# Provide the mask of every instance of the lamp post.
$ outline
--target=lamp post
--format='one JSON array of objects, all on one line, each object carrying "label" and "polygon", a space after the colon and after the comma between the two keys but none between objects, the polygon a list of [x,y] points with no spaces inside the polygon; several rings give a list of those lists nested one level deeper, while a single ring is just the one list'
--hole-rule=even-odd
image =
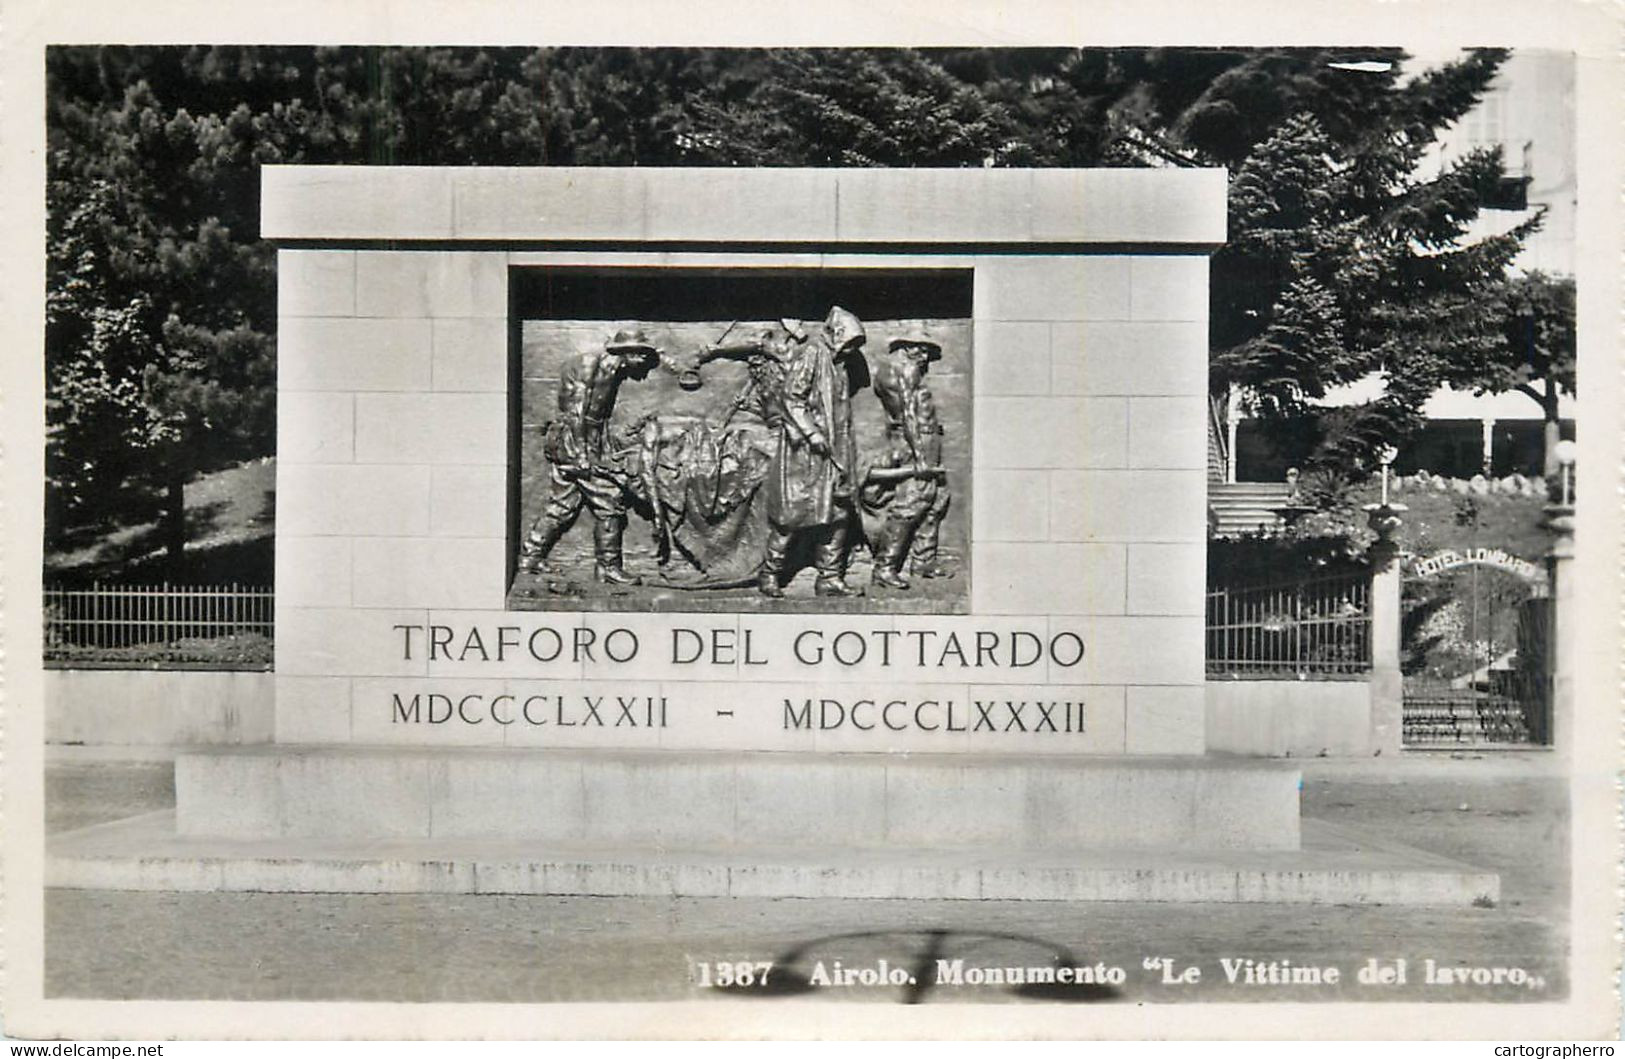
[{"label": "lamp post", "polygon": [[1549,567],[1552,571],[1553,582],[1551,586],[1554,599],[1558,594],[1556,562],[1574,557],[1574,518],[1573,477],[1577,454],[1574,441],[1565,440],[1555,447],[1554,457],[1558,465],[1559,481],[1556,499],[1550,500],[1544,507],[1544,525],[1553,535],[1547,554]]},{"label": "lamp post", "polygon": [[1390,444],[1380,449],[1377,454],[1381,467],[1381,505],[1386,507],[1389,503],[1389,493],[1391,465],[1397,459],[1398,449]]},{"label": "lamp post", "polygon": [[1398,450],[1391,444],[1379,450],[1377,455],[1381,468],[1380,503],[1364,505],[1370,527],[1377,535],[1377,540],[1373,543],[1371,552],[1374,567],[1381,568],[1398,555],[1398,547],[1393,535],[1402,523],[1402,514],[1409,509],[1405,504],[1391,502],[1389,496],[1391,467],[1398,455]]},{"label": "lamp post", "polygon": [[1573,473],[1577,455],[1577,446],[1573,440],[1565,440],[1555,445],[1554,454],[1559,469],[1561,502],[1559,506],[1572,509]]}]

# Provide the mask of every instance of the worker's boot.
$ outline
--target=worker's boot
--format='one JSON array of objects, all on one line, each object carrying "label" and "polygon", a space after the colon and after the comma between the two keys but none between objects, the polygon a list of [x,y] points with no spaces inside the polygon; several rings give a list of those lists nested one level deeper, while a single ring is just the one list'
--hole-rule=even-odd
[{"label": "worker's boot", "polygon": [[815,558],[817,577],[814,587],[815,595],[819,597],[856,597],[865,595],[862,588],[849,585],[844,579],[847,557],[847,527],[844,520],[832,524],[816,549]]},{"label": "worker's boot", "polygon": [[784,593],[780,580],[790,540],[790,534],[770,525],[764,551],[764,556],[757,575],[757,589],[763,596],[774,599],[784,598]]},{"label": "worker's boot", "polygon": [[909,571],[916,577],[926,579],[954,577],[957,571],[953,565],[941,559],[939,553],[939,523],[927,523],[919,528],[912,542],[912,558]]},{"label": "worker's boot", "polygon": [[900,572],[908,548],[910,524],[906,520],[889,519],[881,530],[872,550],[874,563],[871,580],[877,586],[900,590],[910,589],[910,582]]},{"label": "worker's boot", "polygon": [[600,517],[595,524],[594,536],[595,554],[595,579],[602,583],[617,585],[640,585],[641,578],[627,573],[623,568],[622,545],[625,523],[625,516]]},{"label": "worker's boot", "polygon": [[557,573],[548,559],[548,555],[567,529],[567,522],[543,516],[536,520],[522,545],[517,564],[521,570],[532,573]]}]

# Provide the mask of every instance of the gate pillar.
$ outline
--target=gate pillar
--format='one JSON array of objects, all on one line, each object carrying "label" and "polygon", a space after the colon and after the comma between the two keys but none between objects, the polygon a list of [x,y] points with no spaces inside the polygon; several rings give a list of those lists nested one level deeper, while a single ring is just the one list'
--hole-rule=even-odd
[{"label": "gate pillar", "polygon": [[1547,527],[1553,535],[1546,557],[1551,603],[1550,645],[1544,655],[1549,695],[1548,740],[1559,753],[1570,755],[1573,750],[1574,673],[1569,642],[1577,621],[1574,558],[1574,506],[1565,498],[1565,502],[1548,504],[1545,510]]},{"label": "gate pillar", "polygon": [[1402,523],[1401,514],[1407,508],[1402,504],[1382,503],[1367,506],[1368,524],[1378,535],[1368,551],[1372,579],[1370,599],[1371,613],[1370,744],[1374,753],[1398,754],[1402,746],[1403,726],[1403,683],[1400,665],[1401,626],[1401,599],[1400,548],[1393,536]]}]

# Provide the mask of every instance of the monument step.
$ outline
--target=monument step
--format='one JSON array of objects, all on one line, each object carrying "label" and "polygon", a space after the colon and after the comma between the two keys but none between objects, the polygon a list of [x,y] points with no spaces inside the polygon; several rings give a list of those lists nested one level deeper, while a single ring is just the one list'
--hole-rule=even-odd
[{"label": "monument step", "polygon": [[176,757],[177,831],[187,837],[364,839],[499,838],[653,846],[755,847],[798,844],[938,850],[1000,848],[1067,850],[1096,848],[1295,849],[1299,845],[1299,770],[1286,763],[1194,757],[1089,757],[1061,755],[869,754],[269,746],[203,749]]},{"label": "monument step", "polygon": [[74,889],[178,891],[512,894],[579,896],[894,898],[914,899],[1387,904],[1465,904],[1499,900],[1499,876],[1409,847],[1374,840],[1353,829],[1306,819],[1301,851],[1151,849],[1071,851],[1001,848],[928,851],[786,844],[748,848],[652,847],[491,839],[322,840],[307,838],[236,840],[179,836],[173,813],[166,811],[52,836],[47,845],[46,886]]}]

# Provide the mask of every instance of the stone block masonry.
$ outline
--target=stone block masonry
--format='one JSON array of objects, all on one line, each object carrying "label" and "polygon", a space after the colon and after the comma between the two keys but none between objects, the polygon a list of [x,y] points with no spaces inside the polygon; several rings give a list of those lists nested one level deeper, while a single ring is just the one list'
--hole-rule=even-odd
[{"label": "stone block masonry", "polygon": [[1197,763],[1181,757],[1127,758],[1082,769],[1054,756],[725,753],[675,755],[640,751],[533,750],[505,752],[421,747],[368,752],[316,749],[247,748],[177,757],[178,833],[190,837],[331,839],[500,837],[591,843],[625,842],[662,848],[783,846],[914,849],[1295,849],[1299,846],[1298,769],[1279,765]]},{"label": "stone block masonry", "polygon": [[[843,700],[884,699],[915,681],[930,681],[969,707],[988,688],[1063,689],[1086,702],[1088,753],[1185,754],[1202,752],[1201,584],[1207,253],[1224,238],[1224,174],[1199,171],[748,171],[267,167],[263,187],[263,234],[279,243],[279,468],[278,739],[287,743],[507,745],[519,732],[442,723],[416,731],[392,714],[393,691],[464,698],[478,682],[598,681],[605,692],[659,689],[689,717],[714,700],[733,713],[666,737],[673,748],[808,749],[810,740],[781,724],[785,695],[807,685],[841,687]],[[530,438],[514,432],[526,307],[516,299],[515,276],[549,268],[707,269],[719,277],[793,267],[810,275],[942,268],[970,275],[968,429],[956,533],[969,537],[966,614],[903,618],[862,612],[820,617],[760,614],[756,650],[773,639],[775,655],[725,670],[675,661],[665,638],[673,627],[744,629],[757,616],[671,615],[513,615],[505,609],[521,518],[516,481]],[[925,673],[876,663],[806,665],[780,626],[865,634],[913,622],[956,634],[973,657],[978,635],[1006,628],[1044,639],[1062,629],[1085,645],[1075,666]],[[404,658],[395,625],[448,626],[462,644],[471,628],[534,630],[536,616],[574,636],[624,627],[641,635],[640,657],[620,664],[596,658],[560,665],[479,657]],[[921,750],[920,736],[844,733],[853,749]],[[628,315],[559,335],[588,346],[639,315]],[[936,750],[1002,753],[986,733]],[[570,735],[526,730],[526,745],[568,745]],[[596,745],[642,746],[630,732],[609,730]]]}]

